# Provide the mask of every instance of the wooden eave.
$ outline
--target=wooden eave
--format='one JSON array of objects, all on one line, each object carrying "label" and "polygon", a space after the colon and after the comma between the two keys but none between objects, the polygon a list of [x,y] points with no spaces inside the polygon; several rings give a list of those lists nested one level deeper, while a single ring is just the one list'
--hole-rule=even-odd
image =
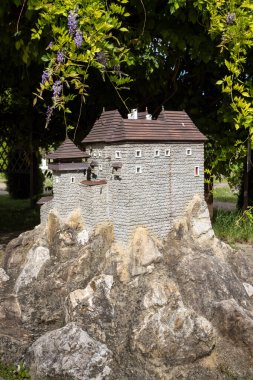
[{"label": "wooden eave", "polygon": [[48,169],[55,171],[81,171],[88,168],[90,166],[88,163],[78,162],[68,163],[64,163],[58,162],[60,163],[49,163],[48,165]]}]

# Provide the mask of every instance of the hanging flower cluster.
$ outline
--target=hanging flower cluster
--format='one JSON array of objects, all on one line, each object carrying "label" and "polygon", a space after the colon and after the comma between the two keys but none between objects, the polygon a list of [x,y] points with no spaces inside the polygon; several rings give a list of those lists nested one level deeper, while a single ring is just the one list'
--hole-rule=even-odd
[{"label": "hanging flower cluster", "polygon": [[120,70],[122,62],[127,62],[129,58],[129,50],[119,44],[119,40],[113,33],[126,32],[126,28],[122,27],[122,18],[130,15],[125,12],[125,4],[127,0],[117,0],[109,5],[102,0],[86,0],[85,6],[75,0],[69,0],[65,2],[61,0],[42,0],[33,0],[31,7],[42,12],[37,24],[37,29],[33,29],[32,39],[40,39],[44,32],[50,34],[50,41],[45,49],[46,53],[42,60],[47,64],[42,74],[40,86],[35,94],[34,105],[38,99],[43,99],[44,92],[48,91],[52,102],[46,111],[46,126],[50,122],[54,109],[63,110],[65,114],[71,112],[67,104],[79,95],[84,102],[84,97],[88,95],[88,88],[87,81],[89,74],[89,68],[93,67],[100,71],[103,79],[107,76],[117,91],[131,81],[129,77]]},{"label": "hanging flower cluster", "polygon": [[58,50],[57,52],[57,56],[56,61],[59,63],[64,63],[65,59],[64,54],[62,50]]},{"label": "hanging flower cluster", "polygon": [[228,13],[226,19],[226,23],[229,25],[233,25],[235,22],[235,13]]},{"label": "hanging flower cluster", "polygon": [[82,44],[83,40],[83,35],[81,31],[79,30],[77,30],[78,25],[78,21],[77,19],[78,15],[76,11],[70,11],[68,15],[68,29],[69,33],[73,38],[74,36],[74,42],[77,48],[80,48]]},{"label": "hanging flower cluster", "polygon": [[53,84],[53,97],[56,98],[60,96],[61,92],[63,87],[61,82],[62,81],[58,80]]},{"label": "hanging flower cluster", "polygon": [[83,35],[81,31],[79,30],[77,30],[74,38],[74,42],[77,48],[80,48],[83,42]]},{"label": "hanging flower cluster", "polygon": [[49,80],[49,76],[47,72],[48,71],[43,71],[41,81],[42,85],[43,84]]},{"label": "hanging flower cluster", "polygon": [[72,37],[76,33],[77,25],[78,24],[77,21],[78,13],[77,15],[76,11],[70,11],[68,14],[68,27],[69,33]]}]

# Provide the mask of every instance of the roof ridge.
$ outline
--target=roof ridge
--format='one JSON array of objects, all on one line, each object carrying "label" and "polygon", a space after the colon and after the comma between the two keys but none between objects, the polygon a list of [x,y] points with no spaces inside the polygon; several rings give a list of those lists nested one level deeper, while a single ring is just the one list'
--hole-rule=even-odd
[{"label": "roof ridge", "polygon": [[82,142],[86,143],[101,142],[110,143],[124,141],[172,141],[194,141],[203,142],[207,140],[207,139],[199,130],[185,111],[162,111],[156,120],[134,119],[123,118],[117,109],[110,111],[103,111],[88,134]]}]

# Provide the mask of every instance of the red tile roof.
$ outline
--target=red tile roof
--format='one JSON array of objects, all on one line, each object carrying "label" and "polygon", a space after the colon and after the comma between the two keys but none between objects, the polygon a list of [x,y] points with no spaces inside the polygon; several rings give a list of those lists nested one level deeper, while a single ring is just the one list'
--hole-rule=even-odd
[{"label": "red tile roof", "polygon": [[90,157],[90,155],[85,152],[80,150],[69,138],[66,138],[64,142],[59,146],[57,150],[53,152],[46,155],[46,158],[51,159],[65,159]]},{"label": "red tile roof", "polygon": [[118,110],[103,112],[100,117],[95,123],[88,135],[84,138],[83,143],[105,142],[136,141],[154,141],[181,142],[194,141],[203,142],[207,140],[207,139],[198,129],[187,114],[183,111],[162,111],[157,120],[147,120],[142,118],[136,119],[123,119]]}]

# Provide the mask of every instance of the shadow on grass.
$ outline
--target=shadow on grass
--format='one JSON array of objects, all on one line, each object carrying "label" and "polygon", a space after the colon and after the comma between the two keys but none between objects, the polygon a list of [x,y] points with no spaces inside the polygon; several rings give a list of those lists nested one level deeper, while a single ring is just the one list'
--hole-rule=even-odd
[{"label": "shadow on grass", "polygon": [[37,207],[31,208],[29,199],[23,200],[16,199],[12,199],[9,195],[0,195],[0,234],[7,233],[20,232],[28,230],[34,228],[34,226],[40,223],[39,210]]}]

